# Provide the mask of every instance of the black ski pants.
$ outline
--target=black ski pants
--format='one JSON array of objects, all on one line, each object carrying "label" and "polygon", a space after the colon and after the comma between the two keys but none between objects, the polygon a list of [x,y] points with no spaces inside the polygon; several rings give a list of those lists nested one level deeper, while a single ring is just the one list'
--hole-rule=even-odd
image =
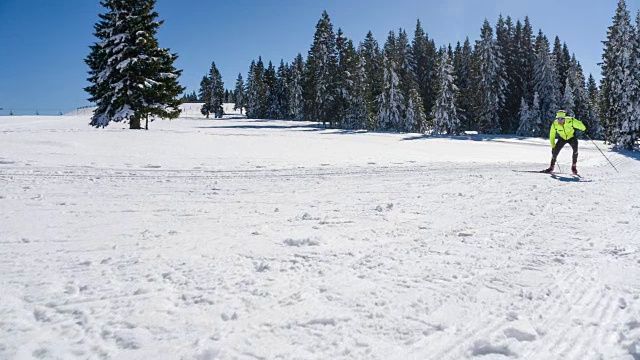
[{"label": "black ski pants", "polygon": [[578,155],[578,140],[575,136],[567,140],[562,139],[564,138],[559,138],[556,145],[552,151],[552,162],[551,160],[552,165],[555,165],[557,157],[563,147],[568,143],[572,147],[573,153],[573,164],[577,163]]}]

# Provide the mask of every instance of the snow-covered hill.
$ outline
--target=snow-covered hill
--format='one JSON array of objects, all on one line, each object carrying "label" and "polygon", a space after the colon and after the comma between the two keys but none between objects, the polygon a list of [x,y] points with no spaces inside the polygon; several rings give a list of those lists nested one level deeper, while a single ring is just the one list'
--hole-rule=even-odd
[{"label": "snow-covered hill", "polygon": [[[182,112],[181,116],[186,118],[187,117],[202,117],[200,110],[203,104],[204,103],[186,103],[179,106]],[[64,116],[91,117],[96,107],[86,107],[82,108],[79,108],[68,113]],[[236,117],[241,116],[240,111],[238,110],[234,110],[234,103],[224,103],[223,107],[225,114],[225,118]]]},{"label": "snow-covered hill", "polygon": [[[501,137],[433,138],[416,135],[323,130],[313,123],[232,119],[212,121],[185,114],[188,118],[154,122],[148,131],[130,131],[121,123],[100,130],[88,127],[88,116],[0,117],[0,358],[222,359],[640,359],[640,165],[637,155],[614,153],[599,143],[621,172],[616,173],[592,144],[581,142],[579,167],[587,181],[579,182],[570,176],[517,173],[511,170],[546,168],[550,155],[548,140]],[[570,151],[566,148],[560,156],[561,170],[568,171]]]}]

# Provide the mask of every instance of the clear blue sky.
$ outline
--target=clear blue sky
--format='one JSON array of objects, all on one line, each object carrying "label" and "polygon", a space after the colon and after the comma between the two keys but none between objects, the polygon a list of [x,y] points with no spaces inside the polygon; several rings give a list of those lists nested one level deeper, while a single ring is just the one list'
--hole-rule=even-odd
[{"label": "clear blue sky", "polygon": [[[216,62],[227,88],[233,89],[238,72],[245,78],[251,61],[261,55],[266,63],[270,60],[277,64],[282,57],[288,63],[300,52],[305,56],[312,42],[316,24],[323,10],[327,10],[335,29],[340,27],[357,45],[370,29],[382,47],[389,31],[404,28],[412,37],[417,18],[438,46],[465,40],[466,35],[475,42],[485,17],[494,27],[499,14],[522,20],[529,15],[536,34],[540,27],[551,40],[559,35],[582,64],[587,76],[591,73],[599,80],[602,44],[616,8],[617,0],[596,0],[588,5],[582,0],[446,0],[436,1],[414,0],[326,0],[322,1],[286,0],[240,0],[222,1],[200,0],[158,0],[156,9],[165,23],[160,29],[158,36],[161,45],[179,54],[176,66],[184,72],[179,82],[190,92],[197,89],[202,76],[206,74],[212,61]],[[83,88],[87,85],[87,69],[84,60],[93,41],[93,26],[98,20],[97,14],[104,12],[98,0],[0,0],[0,99],[1,115],[6,115],[11,107],[16,114],[33,114],[37,108],[41,114],[55,114],[89,104]],[[639,5],[634,1],[627,1],[633,20]]]}]

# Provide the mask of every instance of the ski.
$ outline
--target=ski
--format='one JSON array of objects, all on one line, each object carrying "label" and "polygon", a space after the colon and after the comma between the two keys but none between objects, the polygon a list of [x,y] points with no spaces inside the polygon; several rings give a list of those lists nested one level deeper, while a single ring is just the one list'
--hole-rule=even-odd
[{"label": "ski", "polygon": [[549,174],[551,173],[545,172],[545,170],[535,171],[537,170],[511,170],[515,172],[532,173],[536,173]]}]

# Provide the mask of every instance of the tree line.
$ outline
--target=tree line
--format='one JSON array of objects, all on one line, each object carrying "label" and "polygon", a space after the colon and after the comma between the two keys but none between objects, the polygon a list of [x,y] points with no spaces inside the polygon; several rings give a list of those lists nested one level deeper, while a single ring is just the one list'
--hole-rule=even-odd
[{"label": "tree line", "polygon": [[632,148],[638,139],[640,121],[640,13],[633,24],[624,0],[620,0],[604,45],[600,88],[591,74],[586,79],[581,64],[557,35],[552,42],[540,29],[535,35],[528,16],[522,21],[500,16],[493,28],[485,19],[478,40],[440,46],[426,33],[418,20],[411,40],[405,29],[390,31],[382,47],[370,32],[357,45],[338,28],[335,32],[328,14],[324,11],[316,26],[313,42],[305,58],[300,53],[289,63],[281,59],[277,66],[259,57],[251,62],[245,79],[239,73],[234,90],[225,90],[221,75],[214,62],[200,83],[200,91],[178,97],[184,90],[177,82],[180,72],[172,64],[178,56],[159,46],[154,36],[162,22],[156,22],[155,0],[137,0],[127,1],[105,0],[100,3],[109,10],[95,27],[98,40],[86,61],[90,68],[90,85],[86,89],[98,106],[90,124],[104,127],[111,121],[130,121],[132,128],[140,128],[140,120],[151,117],[176,118],[180,101],[203,101],[203,115],[222,117],[222,103],[231,100],[251,118],[318,121],[331,128],[450,134],[472,131],[487,134],[515,134],[525,136],[545,136],[557,110],[561,108],[586,123],[592,138],[604,138],[620,147]]}]

